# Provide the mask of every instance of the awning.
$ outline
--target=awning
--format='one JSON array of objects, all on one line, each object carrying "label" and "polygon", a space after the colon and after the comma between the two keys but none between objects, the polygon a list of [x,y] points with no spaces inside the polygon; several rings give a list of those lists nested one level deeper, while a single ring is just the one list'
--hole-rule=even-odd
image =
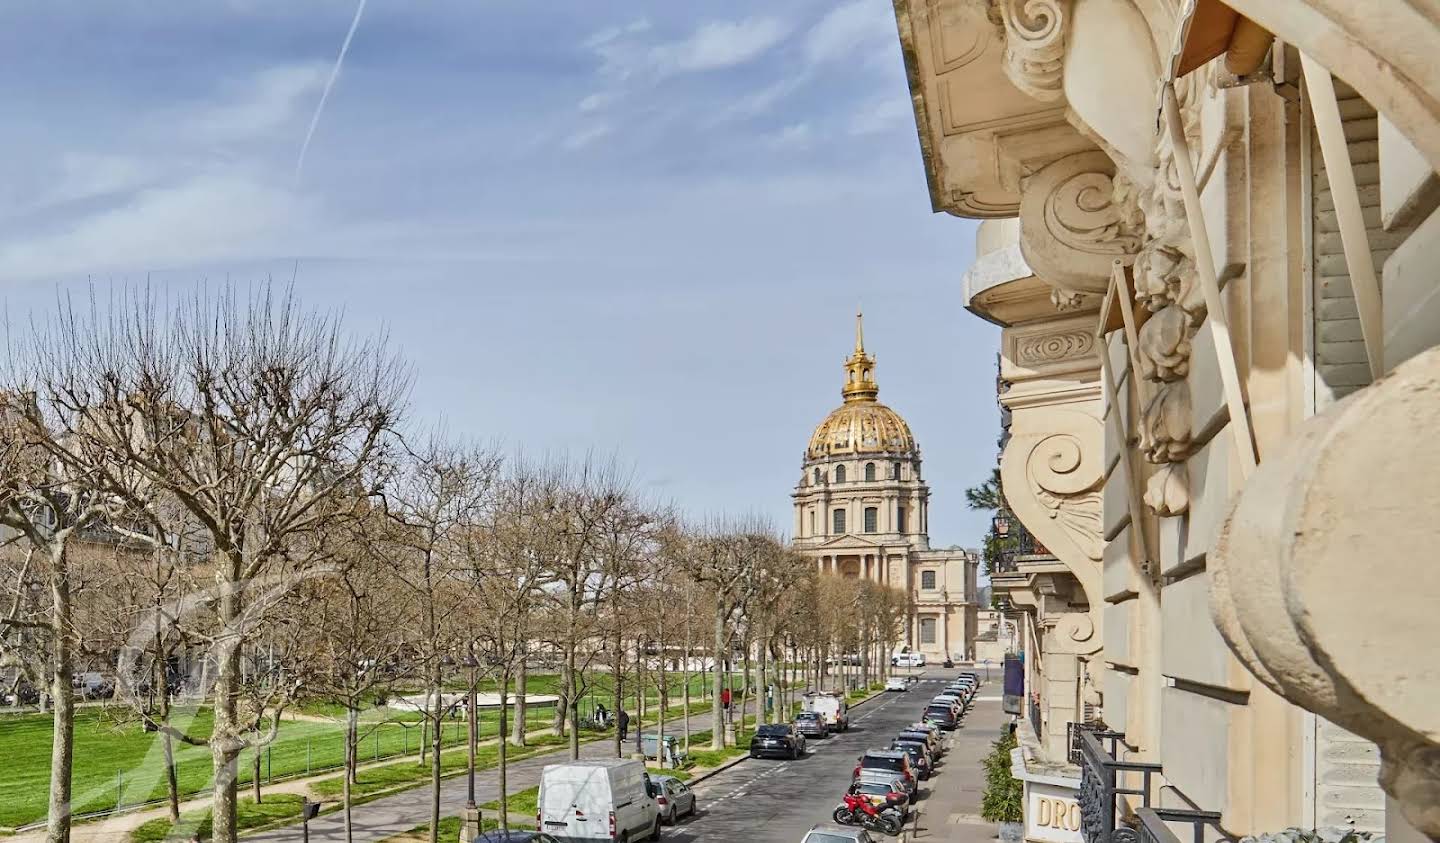
[{"label": "awning", "polygon": [[1237,76],[1246,76],[1260,67],[1273,41],[1272,34],[1219,0],[1187,0],[1180,13],[1180,23],[1167,74],[1167,81],[1173,81],[1195,70],[1221,54],[1226,54],[1226,69]]}]

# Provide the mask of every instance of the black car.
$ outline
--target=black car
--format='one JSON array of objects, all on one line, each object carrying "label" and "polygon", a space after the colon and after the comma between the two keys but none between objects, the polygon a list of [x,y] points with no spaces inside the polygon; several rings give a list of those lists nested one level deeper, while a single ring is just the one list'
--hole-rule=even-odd
[{"label": "black car", "polygon": [[942,703],[929,705],[922,716],[922,720],[932,723],[944,730],[954,730],[958,725],[958,719],[954,710],[951,706]]},{"label": "black car", "polygon": [[814,712],[801,712],[796,717],[793,725],[796,732],[807,738],[827,737],[829,733],[829,727],[821,714]]},{"label": "black car", "polygon": [[767,724],[759,726],[750,743],[749,753],[751,758],[767,757],[777,757],[798,759],[805,753],[805,738],[788,724]]}]

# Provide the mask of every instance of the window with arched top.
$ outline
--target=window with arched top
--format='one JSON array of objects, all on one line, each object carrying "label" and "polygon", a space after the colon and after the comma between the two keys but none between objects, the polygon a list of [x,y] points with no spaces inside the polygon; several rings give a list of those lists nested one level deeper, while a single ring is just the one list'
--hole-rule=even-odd
[{"label": "window with arched top", "polygon": [[821,484],[822,474],[821,469],[817,467],[814,470],[813,474],[814,484],[817,485]]},{"label": "window with arched top", "polygon": [[846,479],[846,469],[844,465],[838,465],[835,470],[835,481],[838,483],[843,483]]},{"label": "window with arched top", "polygon": [[876,467],[874,463],[866,463],[864,470],[864,477],[866,481],[872,482],[876,480]]},{"label": "window with arched top", "polygon": [[900,480],[901,470],[899,461],[892,464],[891,471],[891,479],[896,480]]}]

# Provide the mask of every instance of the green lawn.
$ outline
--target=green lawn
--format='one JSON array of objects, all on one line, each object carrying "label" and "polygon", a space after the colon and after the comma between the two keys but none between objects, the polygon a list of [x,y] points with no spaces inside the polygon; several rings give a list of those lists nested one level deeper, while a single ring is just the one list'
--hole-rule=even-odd
[{"label": "green lawn", "polygon": [[[192,830],[198,834],[202,840],[208,840],[212,832],[210,812],[206,809],[183,813],[177,826],[172,827],[168,819],[163,818],[146,822],[132,831],[129,838],[132,843],[157,843],[168,840],[181,841],[188,839],[188,835]],[[258,805],[248,798],[241,798],[237,811],[237,828],[242,831],[268,825],[275,822],[299,815],[302,796],[287,794],[273,794],[265,797],[264,802]]]},{"label": "green lawn", "polygon": [[[160,744],[153,733],[144,733],[136,723],[117,723],[99,709],[83,709],[77,714],[74,774],[75,811],[81,813],[105,810],[120,804],[129,805],[165,798],[165,782]],[[45,819],[52,720],[50,714],[0,715],[0,756],[8,761],[0,769],[0,826],[17,826]],[[276,743],[261,751],[262,781],[336,769],[343,763],[343,722],[283,721]],[[372,730],[360,743],[361,762],[417,753],[422,730],[415,720],[378,722],[380,713],[369,715],[361,731]],[[208,787],[212,769],[209,749],[176,744],[177,773],[182,794],[193,794]],[[177,713],[172,722],[185,724],[189,734],[203,738],[209,735],[214,721],[208,708]],[[446,722],[441,739],[446,748],[464,743],[464,718]],[[531,712],[526,721],[536,729],[549,725],[550,713],[546,708]],[[250,782],[253,756],[247,752],[240,761],[241,783]],[[480,732],[482,739],[494,737],[499,721],[482,717]]]}]

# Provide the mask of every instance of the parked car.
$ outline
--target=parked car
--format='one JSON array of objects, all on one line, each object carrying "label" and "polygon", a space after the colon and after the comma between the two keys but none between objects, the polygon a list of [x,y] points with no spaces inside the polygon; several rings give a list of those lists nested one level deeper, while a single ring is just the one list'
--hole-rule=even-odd
[{"label": "parked car", "polygon": [[661,775],[652,777],[651,781],[655,795],[655,800],[660,811],[662,820],[667,824],[673,825],[679,816],[690,816],[696,812],[696,798],[694,793],[683,781],[673,776]]},{"label": "parked car", "polygon": [[942,702],[947,702],[957,708],[957,713],[964,708],[967,702],[965,695],[945,692],[937,695],[931,700],[932,704]]},{"label": "parked car", "polygon": [[821,715],[832,732],[836,731],[843,732],[848,730],[848,704],[843,696],[827,692],[817,693],[813,692],[805,695],[802,703],[804,710],[813,711]]},{"label": "parked car", "polygon": [[793,725],[797,732],[807,738],[827,737],[830,730],[824,718],[820,713],[813,711],[802,711],[796,716]]},{"label": "parked car", "polygon": [[659,840],[662,820],[654,796],[656,792],[641,761],[624,759],[592,759],[548,765],[543,768],[538,797],[537,823],[540,831],[567,840],[616,840],[622,835],[631,840],[648,839]]},{"label": "parked car", "polygon": [[751,758],[768,757],[779,757],[797,759],[805,754],[805,737],[788,724],[765,724],[758,727],[750,742],[749,753]]},{"label": "parked car", "polygon": [[920,742],[893,740],[889,748],[892,750],[905,752],[909,757],[910,763],[915,770],[918,778],[922,781],[930,779],[932,762],[926,745]]},{"label": "parked car", "polygon": [[877,838],[862,828],[843,826],[831,823],[826,823],[813,826],[802,839],[801,843],[877,843]]},{"label": "parked car", "polygon": [[945,703],[928,705],[922,719],[933,724],[946,731],[954,730],[958,725],[959,721],[952,707]]},{"label": "parked car", "polygon": [[532,831],[522,831],[514,830],[507,832],[496,830],[486,832],[475,838],[474,843],[561,843],[556,838],[544,833]]},{"label": "parked car", "polygon": [[852,776],[852,781],[880,781],[888,783],[898,778],[912,802],[916,797],[917,779],[906,752],[890,750],[870,750],[858,758]]},{"label": "parked car", "polygon": [[943,742],[938,729],[932,728],[931,724],[920,724],[925,728],[908,727],[900,732],[896,739],[907,740],[911,739],[925,741],[933,759],[937,759],[944,754]]},{"label": "parked car", "polygon": [[885,691],[891,691],[904,692],[909,690],[910,684],[905,677],[899,676],[888,677],[885,683]]}]

